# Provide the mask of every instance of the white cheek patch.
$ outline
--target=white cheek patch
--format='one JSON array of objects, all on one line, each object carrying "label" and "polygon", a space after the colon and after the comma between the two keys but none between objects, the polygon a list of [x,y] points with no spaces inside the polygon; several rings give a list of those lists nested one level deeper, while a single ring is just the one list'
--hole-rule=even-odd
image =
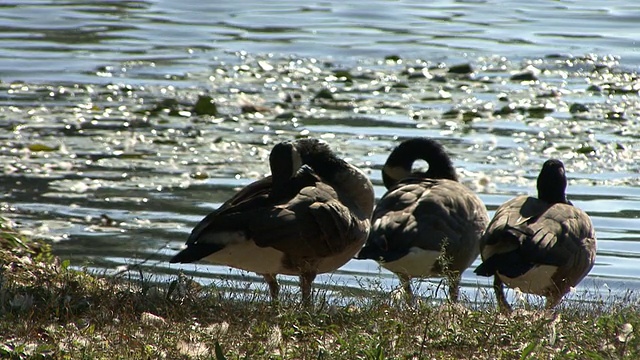
[{"label": "white cheek patch", "polygon": [[292,173],[291,176],[295,176],[303,164],[300,155],[297,150],[293,147],[291,154]]},{"label": "white cheek patch", "polygon": [[400,166],[396,167],[388,166],[384,166],[383,169],[384,173],[385,173],[395,181],[398,181],[403,179],[411,175],[411,172],[407,170]]}]

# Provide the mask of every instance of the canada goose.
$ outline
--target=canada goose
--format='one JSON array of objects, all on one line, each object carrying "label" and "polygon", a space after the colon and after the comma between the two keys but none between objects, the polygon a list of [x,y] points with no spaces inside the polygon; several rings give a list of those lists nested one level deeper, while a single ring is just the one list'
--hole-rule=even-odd
[{"label": "canada goose", "polygon": [[[460,183],[452,163],[444,148],[436,141],[426,138],[413,138],[404,141],[392,151],[382,170],[383,183],[388,190],[379,201],[373,214],[371,231],[367,243],[358,255],[358,259],[372,259],[398,276],[409,300],[413,299],[410,283],[412,277],[448,276],[450,281],[450,300],[457,301],[461,273],[472,264],[479,254],[479,240],[489,220],[485,205],[472,191]],[[419,159],[426,161],[429,167],[426,172],[412,172],[413,163]]]},{"label": "canada goose", "polygon": [[277,300],[279,290],[276,274],[299,275],[303,303],[310,301],[312,283],[317,274],[334,271],[351,259],[363,245],[368,235],[374,203],[373,186],[363,172],[336,156],[327,144],[309,138],[294,142],[284,142],[274,146],[269,158],[272,175],[252,183],[244,188],[196,225],[186,243],[187,247],[171,259],[171,263],[188,263],[203,259],[209,262],[233,267],[261,274],[268,283],[272,299]]},{"label": "canada goose", "polygon": [[475,273],[482,276],[494,276],[494,289],[500,309],[504,312],[509,312],[511,308],[507,302],[503,290],[503,283],[512,288],[519,288],[522,292],[545,296],[547,309],[555,307],[566,293],[583,279],[593,266],[596,254],[596,236],[591,220],[585,212],[575,207],[566,198],[565,190],[567,185],[567,180],[563,163],[559,160],[552,159],[545,162],[537,180],[538,198],[526,196],[519,196],[506,202],[498,208],[481,241],[481,252],[483,263],[476,268]]}]

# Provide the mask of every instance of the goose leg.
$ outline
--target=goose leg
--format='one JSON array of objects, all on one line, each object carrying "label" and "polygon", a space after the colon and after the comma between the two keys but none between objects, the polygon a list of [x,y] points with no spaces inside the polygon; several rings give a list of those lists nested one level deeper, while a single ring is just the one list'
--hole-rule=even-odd
[{"label": "goose leg", "polygon": [[270,293],[270,294],[272,301],[277,301],[278,299],[280,287],[274,274],[262,274],[269,287]]},{"label": "goose leg", "polygon": [[461,280],[461,278],[459,274],[455,274],[450,276],[448,280],[450,284],[449,289],[449,297],[451,302],[457,302],[459,297],[459,288]]},{"label": "goose leg", "polygon": [[411,277],[405,274],[398,274],[402,288],[404,293],[405,299],[408,304],[412,304],[414,300],[414,296],[411,287],[411,282],[410,284]]},{"label": "goose leg", "polygon": [[496,297],[500,311],[504,313],[510,313],[512,310],[505,297],[503,289],[503,284],[498,275],[499,274],[494,274],[494,282],[493,286]]},{"label": "goose leg", "polygon": [[300,275],[300,283],[302,296],[302,300],[303,304],[307,305],[311,305],[311,290],[312,284],[316,276],[316,272],[305,272]]},{"label": "goose leg", "polygon": [[546,300],[545,309],[549,310],[552,309],[558,305],[561,301],[563,297],[562,295],[558,294],[553,294],[548,296],[547,295]]}]

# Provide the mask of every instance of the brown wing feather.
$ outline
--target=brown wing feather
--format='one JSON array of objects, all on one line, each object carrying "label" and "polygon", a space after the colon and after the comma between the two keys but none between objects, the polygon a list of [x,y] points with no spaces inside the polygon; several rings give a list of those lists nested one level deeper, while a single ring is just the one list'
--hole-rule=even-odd
[{"label": "brown wing feather", "polygon": [[554,204],[532,225],[545,237],[541,237],[535,253],[535,259],[543,263],[545,257],[561,264],[554,276],[554,282],[561,287],[575,286],[591,269],[595,261],[596,249],[596,242],[595,231],[588,215],[583,211],[573,206],[565,204]]},{"label": "brown wing feather", "polygon": [[[275,248],[295,257],[323,257],[336,254],[352,244],[354,239],[363,238],[362,234],[364,225],[352,215],[350,210],[338,200],[338,195],[333,187],[320,181],[317,177],[307,174],[304,181],[291,182],[293,186],[290,190],[291,198],[270,198],[271,178],[262,179],[247,186],[200,222],[193,230],[188,244],[202,241],[216,243],[216,237],[211,235],[211,232],[242,231],[259,246]],[[208,236],[201,236],[206,231]]]},{"label": "brown wing feather", "polygon": [[483,237],[481,245],[482,251],[482,256],[485,261],[495,254],[517,251],[523,263],[555,265],[559,267],[554,277],[556,284],[567,282],[571,286],[575,286],[589,271],[593,265],[596,251],[595,240],[595,232],[589,216],[583,211],[571,205],[559,203],[551,205],[534,197],[520,196],[505,203],[497,210]]},{"label": "brown wing feather", "polygon": [[202,232],[212,227],[221,226],[225,226],[223,218],[228,214],[239,213],[246,209],[254,209],[269,206],[269,198],[272,182],[271,175],[252,183],[243,188],[239,191],[231,198],[224,203],[216,210],[209,214],[194,227],[186,243],[188,245],[197,242],[201,237]]},{"label": "brown wing feather", "polygon": [[427,179],[405,179],[397,186],[391,189],[380,201],[373,216],[373,226],[367,245],[377,247],[382,253],[376,255],[384,258],[389,257],[388,261],[407,253],[411,247],[419,247],[426,250],[440,251],[446,243],[447,252],[453,259],[453,269],[464,268],[479,254],[479,238],[489,220],[486,210],[480,199],[462,184],[446,179],[433,180]]},{"label": "brown wing feather", "polygon": [[337,254],[352,244],[354,237],[361,237],[359,223],[348,208],[338,201],[336,191],[330,186],[323,183],[318,183],[313,187],[308,187],[301,190],[298,196],[273,212],[278,215],[271,218],[261,218],[252,220],[249,230],[250,235],[259,246],[269,246],[282,251],[291,256],[302,257],[323,257]]}]

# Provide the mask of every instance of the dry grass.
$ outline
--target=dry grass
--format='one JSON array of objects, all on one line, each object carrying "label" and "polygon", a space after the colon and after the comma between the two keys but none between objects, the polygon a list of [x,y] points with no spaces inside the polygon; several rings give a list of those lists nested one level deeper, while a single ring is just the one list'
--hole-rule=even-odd
[{"label": "dry grass", "polygon": [[497,359],[570,358],[584,359],[639,358],[640,342],[634,331],[640,327],[637,302],[629,299],[612,302],[601,300],[594,303],[572,303],[553,314],[538,310],[519,310],[508,316],[501,315],[491,308],[474,309],[470,304],[454,305],[423,301],[410,307],[383,292],[373,293],[369,296],[354,296],[340,302],[319,296],[311,308],[300,307],[297,294],[287,297],[279,304],[271,304],[265,294],[237,293],[215,288],[203,288],[182,277],[168,284],[96,277],[70,268],[49,255],[46,246],[34,247],[4,225],[0,254],[0,358],[105,359],[422,359],[493,358]]}]

